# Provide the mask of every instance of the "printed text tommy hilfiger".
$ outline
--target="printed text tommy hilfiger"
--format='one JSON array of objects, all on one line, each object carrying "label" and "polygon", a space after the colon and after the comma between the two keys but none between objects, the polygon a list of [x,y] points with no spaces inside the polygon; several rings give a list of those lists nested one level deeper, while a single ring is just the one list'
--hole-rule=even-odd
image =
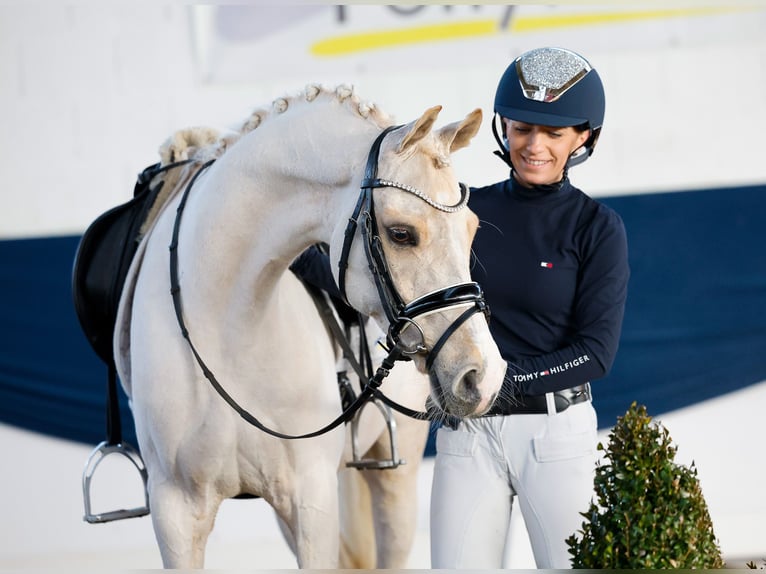
[{"label": "printed text tommy hilfiger", "polygon": [[570,361],[566,362],[560,365],[538,372],[523,374],[516,374],[512,375],[514,382],[523,382],[537,379],[540,377],[561,373],[570,369],[578,367],[586,362],[591,361],[587,354]]}]

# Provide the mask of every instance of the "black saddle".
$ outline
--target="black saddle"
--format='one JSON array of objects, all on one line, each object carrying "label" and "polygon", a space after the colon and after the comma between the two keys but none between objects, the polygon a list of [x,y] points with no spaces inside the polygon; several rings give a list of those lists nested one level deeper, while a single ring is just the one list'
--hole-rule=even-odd
[{"label": "black saddle", "polygon": [[87,228],[80,241],[75,256],[72,275],[72,290],[75,309],[83,331],[95,352],[108,365],[113,364],[112,342],[118,306],[127,273],[140,241],[139,232],[164,182],[160,181],[154,188],[150,186],[152,179],[157,175],[171,168],[188,162],[184,161],[162,166],[158,163],[147,167],[139,175],[135,186],[133,199],[102,214]]}]

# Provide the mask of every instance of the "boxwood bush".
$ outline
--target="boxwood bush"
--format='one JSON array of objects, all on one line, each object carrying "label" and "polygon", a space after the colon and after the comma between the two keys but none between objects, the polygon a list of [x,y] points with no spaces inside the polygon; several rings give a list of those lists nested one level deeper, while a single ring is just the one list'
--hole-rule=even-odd
[{"label": "boxwood bush", "polygon": [[597,465],[594,483],[595,499],[583,516],[582,530],[566,539],[574,568],[683,569],[702,569],[723,568],[724,564],[694,464],[689,467],[674,463],[677,448],[673,446],[667,429],[647,415],[646,408],[634,402],[624,416],[620,417],[610,433],[608,446],[598,445],[599,450],[605,451],[604,460]]}]

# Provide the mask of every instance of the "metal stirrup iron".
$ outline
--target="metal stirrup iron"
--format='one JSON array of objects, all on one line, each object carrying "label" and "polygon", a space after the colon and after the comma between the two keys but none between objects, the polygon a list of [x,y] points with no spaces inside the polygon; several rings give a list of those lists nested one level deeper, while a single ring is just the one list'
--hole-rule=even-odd
[{"label": "metal stirrup iron", "polygon": [[396,468],[401,465],[406,464],[405,460],[399,458],[397,446],[396,425],[392,409],[378,399],[374,398],[369,401],[374,404],[380,411],[385,421],[389,436],[390,452],[390,457],[381,459],[362,458],[359,452],[358,428],[360,423],[361,416],[364,409],[360,409],[355,415],[351,422],[352,460],[346,463],[346,467],[361,469],[375,469],[379,470]]},{"label": "metal stirrup iron", "polygon": [[[84,520],[89,523],[104,523],[117,520],[144,516],[149,514],[149,500],[147,486],[147,472],[139,453],[127,443],[113,444],[104,441],[96,447],[87,460],[83,474],[82,483],[84,503]],[[100,513],[92,512],[90,491],[92,478],[98,465],[110,454],[119,454],[124,456],[134,465],[141,475],[145,502],[144,506],[140,506],[128,509],[122,509]]]}]

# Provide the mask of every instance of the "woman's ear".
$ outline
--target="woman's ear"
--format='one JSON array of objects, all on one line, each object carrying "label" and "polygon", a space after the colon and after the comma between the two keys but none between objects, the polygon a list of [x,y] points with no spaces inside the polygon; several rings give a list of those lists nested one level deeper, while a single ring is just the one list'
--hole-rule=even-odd
[{"label": "woman's ear", "polygon": [[588,129],[579,133],[577,138],[575,147],[573,151],[578,149],[587,142],[590,137],[592,130]]}]

